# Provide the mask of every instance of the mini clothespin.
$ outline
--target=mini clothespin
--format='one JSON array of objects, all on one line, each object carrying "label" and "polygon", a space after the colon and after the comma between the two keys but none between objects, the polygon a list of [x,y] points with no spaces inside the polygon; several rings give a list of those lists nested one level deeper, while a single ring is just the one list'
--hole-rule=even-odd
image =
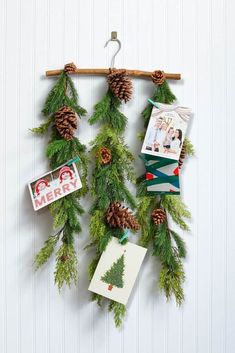
[{"label": "mini clothespin", "polygon": [[150,103],[159,109],[160,109],[160,108],[159,104],[150,99],[148,99],[149,104]]},{"label": "mini clothespin", "polygon": [[73,163],[77,163],[80,159],[80,158],[81,157],[77,156],[76,157],[72,159],[69,161],[68,162],[66,165],[69,166],[73,164]]},{"label": "mini clothespin", "polygon": [[119,243],[122,243],[125,239],[129,237],[129,233],[127,229],[125,229],[124,233],[120,239],[119,238]]}]

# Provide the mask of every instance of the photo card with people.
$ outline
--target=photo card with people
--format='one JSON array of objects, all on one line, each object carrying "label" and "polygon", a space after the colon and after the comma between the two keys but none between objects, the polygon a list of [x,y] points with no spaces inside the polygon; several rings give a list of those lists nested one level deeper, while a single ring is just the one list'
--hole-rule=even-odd
[{"label": "photo card with people", "polygon": [[145,137],[141,152],[145,154],[176,160],[179,161],[180,154],[185,136],[189,119],[191,114],[191,110],[189,108],[166,104],[150,101],[153,105],[154,104]]},{"label": "photo card with people", "polygon": [[28,183],[28,186],[30,193],[33,205],[35,211],[40,209],[65,196],[83,187],[75,162],[71,160],[64,164],[54,170],[48,172],[33,180]]},{"label": "photo card with people", "polygon": [[107,246],[100,259],[89,287],[88,290],[113,300],[122,304],[126,305],[134,285],[136,279],[145,256],[147,249],[127,241],[125,245],[120,244],[117,238],[113,237]]}]

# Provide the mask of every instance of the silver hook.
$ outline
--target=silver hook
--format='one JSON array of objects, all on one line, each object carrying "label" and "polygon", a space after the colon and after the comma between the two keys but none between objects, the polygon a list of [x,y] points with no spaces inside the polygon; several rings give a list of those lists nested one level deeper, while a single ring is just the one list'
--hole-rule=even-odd
[{"label": "silver hook", "polygon": [[108,47],[107,46],[110,41],[114,41],[118,43],[119,46],[117,50],[114,54],[111,60],[110,68],[114,68],[115,58],[118,53],[121,49],[121,43],[119,39],[117,37],[117,33],[116,31],[112,31],[111,34],[111,39],[109,39],[106,43],[104,47]]}]

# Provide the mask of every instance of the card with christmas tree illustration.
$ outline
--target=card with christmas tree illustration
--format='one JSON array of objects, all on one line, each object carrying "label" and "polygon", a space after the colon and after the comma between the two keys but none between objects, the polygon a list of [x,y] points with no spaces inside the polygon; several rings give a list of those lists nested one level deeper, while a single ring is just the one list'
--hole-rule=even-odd
[{"label": "card with christmas tree illustration", "polygon": [[103,253],[98,264],[95,272],[88,289],[91,291],[125,305],[127,302],[130,295],[144,258],[147,251],[147,249],[129,242],[124,245],[120,244],[118,238],[113,238],[109,243],[106,249]]}]

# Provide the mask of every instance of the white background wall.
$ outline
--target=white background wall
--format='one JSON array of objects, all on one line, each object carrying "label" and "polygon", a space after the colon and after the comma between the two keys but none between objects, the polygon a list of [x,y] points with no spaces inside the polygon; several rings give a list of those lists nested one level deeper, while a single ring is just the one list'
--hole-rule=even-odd
[{"label": "white background wall", "polygon": [[[0,148],[1,154],[0,174],[1,186],[0,209],[1,224],[0,255],[0,352],[5,353],[93,353],[143,352],[176,353],[231,353],[235,351],[235,296],[234,267],[235,249],[234,230],[235,222],[232,178],[235,177],[233,152],[234,124],[232,105],[235,98],[233,85],[235,81],[234,18],[235,6],[233,0],[144,0],[113,1],[105,0],[17,0],[2,0],[0,4],[0,64],[1,68],[0,85]],[[33,210],[26,186],[27,181],[49,169],[44,155],[47,139],[34,137],[27,129],[41,123],[40,111],[45,98],[55,80],[44,77],[44,70],[62,68],[65,63],[73,61],[80,67],[108,67],[114,46],[108,49],[102,48],[112,30],[117,30],[123,46],[116,60],[116,67],[136,68],[150,70],[161,68],[167,72],[180,72],[183,79],[179,82],[172,82],[171,86],[181,104],[192,108],[194,115],[189,134],[196,148],[196,157],[187,162],[182,176],[183,197],[193,214],[192,233],[184,235],[188,250],[188,256],[185,265],[187,280],[185,284],[186,301],[182,309],[178,309],[173,301],[167,304],[157,288],[156,282],[159,272],[159,264],[148,255],[128,307],[128,314],[123,330],[116,330],[111,316],[89,301],[87,270],[89,256],[82,249],[88,240],[88,215],[83,217],[83,232],[78,239],[79,265],[79,288],[63,291],[60,296],[53,283],[54,260],[41,271],[35,274],[32,266],[33,258],[51,231],[51,220],[47,210],[36,214]],[[137,156],[140,150],[140,144],[135,135],[142,127],[141,112],[154,88],[150,81],[134,80],[134,98],[123,110],[130,120],[126,137],[131,149]],[[106,88],[104,77],[76,77],[75,81],[79,91],[81,104],[91,113],[94,103],[100,99]],[[96,128],[90,128],[85,118],[78,132],[82,142],[88,143],[96,134]],[[141,173],[141,163],[136,160],[136,169]],[[88,208],[91,201],[87,200],[83,205]]]}]

